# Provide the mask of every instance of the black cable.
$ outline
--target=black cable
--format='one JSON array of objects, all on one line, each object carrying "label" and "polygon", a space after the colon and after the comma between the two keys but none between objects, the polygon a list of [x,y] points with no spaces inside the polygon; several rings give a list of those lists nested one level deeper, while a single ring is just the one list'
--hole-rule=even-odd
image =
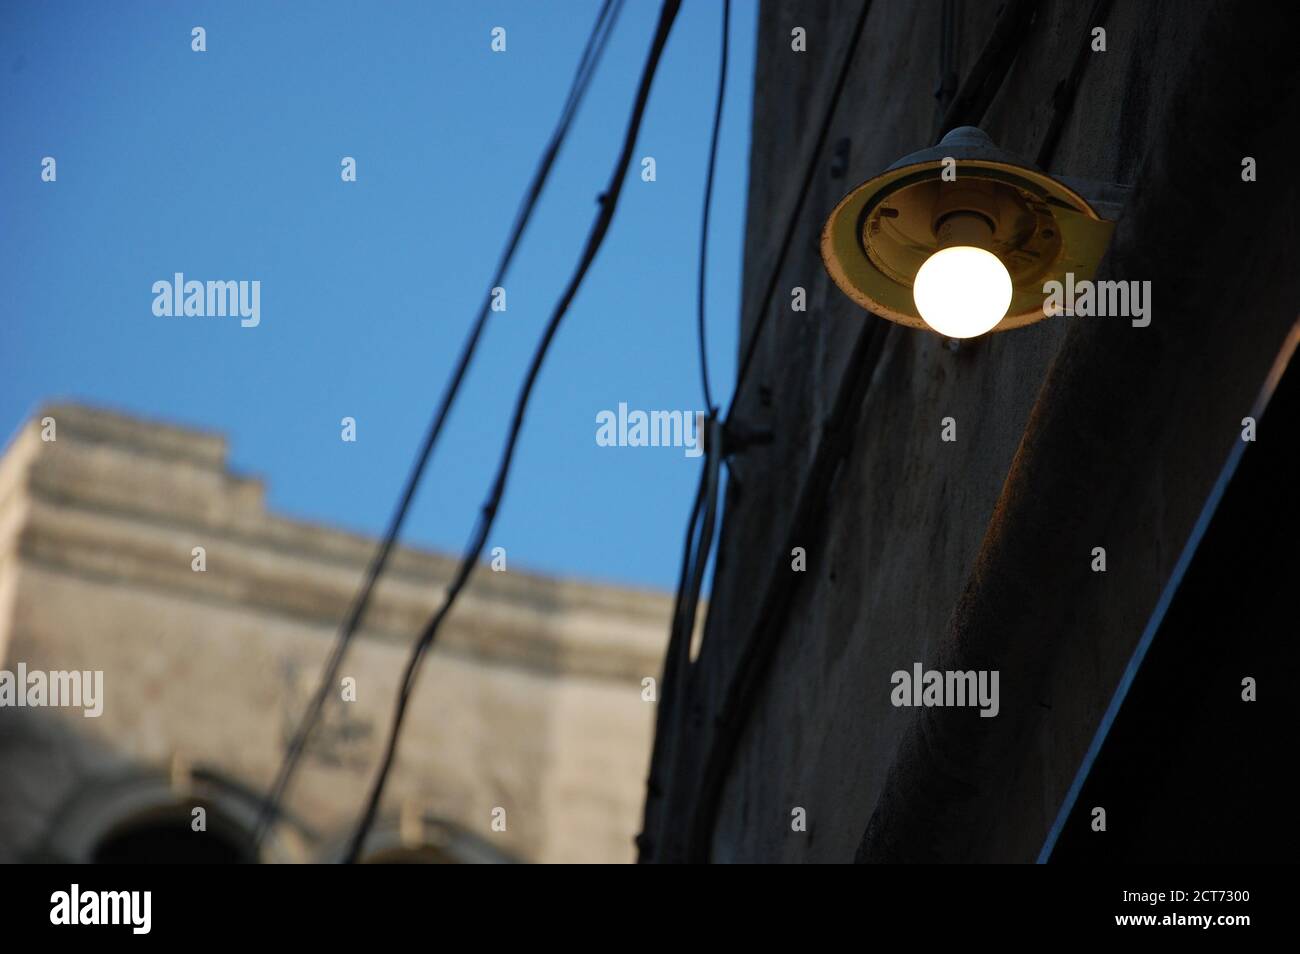
[{"label": "black cable", "polygon": [[655,727],[643,814],[643,829],[637,840],[640,859],[653,855],[649,832],[657,826],[658,800],[668,789],[665,779],[668,745],[675,737],[677,705],[675,701],[683,687],[686,667],[689,662],[689,645],[683,651],[680,622],[684,612],[685,596],[689,589],[697,550],[697,528],[706,504],[711,476],[707,464],[701,471],[699,484],[688,523],[670,627],[670,633],[660,677],[660,692],[656,707]]},{"label": "black cable", "polygon": [[719,76],[707,170],[702,216],[698,286],[698,330],[701,374],[706,409],[711,415],[715,409],[711,394],[708,366],[706,335],[705,304],[708,236],[712,190],[715,171],[717,150],[724,103],[728,65],[730,0],[723,0],[720,63]]},{"label": "black cable", "polygon": [[689,662],[689,648],[693,639],[700,594],[716,528],[717,503],[721,482],[720,473],[723,456],[721,444],[721,430],[719,422],[710,416],[706,422],[705,441],[709,444],[705,469],[703,505],[701,511],[699,535],[692,558],[687,590],[683,599],[680,623]]},{"label": "black cable", "polygon": [[474,354],[489,315],[493,289],[502,284],[565,138],[586,92],[623,5],[623,0],[605,0],[591,31],[557,123],[519,209],[478,316],[464,344],[456,366],[406,480],[404,490],[379,547],[372,558],[363,583],[353,601],[339,631],[319,685],[291,741],[268,798],[264,802],[253,838],[259,847],[276,816],[311,733],[332,690],[347,649],[368,606],[374,588],[387,563],[414,496]]},{"label": "black cable", "polygon": [[[694,634],[700,593],[715,530],[722,457],[720,442],[720,425],[716,418],[708,417],[701,434],[708,446],[700,484],[688,529],[686,551],[684,555],[669,641],[669,660],[674,663],[673,672],[675,678],[683,677],[690,664],[689,653]],[[670,671],[666,662],[665,675]]]},{"label": "black cable", "polygon": [[690,655],[704,574],[711,551],[716,526],[721,466],[724,456],[721,423],[715,416],[709,415],[701,431],[706,453],[705,463],[688,523],[668,642],[663,664],[643,816],[643,829],[636,839],[639,860],[648,860],[655,854],[651,832],[663,828],[658,814],[664,794],[672,791],[675,762],[669,755],[669,746],[681,736],[683,711],[677,700],[688,693],[692,666]]},{"label": "black cable", "polygon": [[[680,701],[689,667],[689,645],[692,638],[704,568],[711,551],[714,534],[718,486],[716,469],[724,456],[722,432],[725,425],[711,420],[712,447],[690,519],[663,676],[664,692],[656,722],[656,734],[647,789],[647,810],[639,842],[642,860],[656,856],[656,847],[651,840],[664,829],[662,819],[651,819],[652,800],[663,795],[671,797],[673,765],[663,766],[664,758],[676,762],[661,742],[665,728],[680,733]],[[864,0],[819,130],[796,202],[789,218],[778,255],[762,298],[757,323],[744,353],[728,413],[728,423],[738,401],[768,314],[768,307],[803,208],[863,31],[872,0]],[[701,270],[701,355],[703,360],[703,264]]]},{"label": "black cable", "polygon": [[344,859],[347,864],[356,862],[375,819],[423,656],[432,644],[441,625],[475,569],[503,497],[510,468],[532,389],[556,332],[598,252],[611,223],[626,176],[652,83],[669,34],[682,0],[665,0],[643,71],[625,137],[582,256],[539,341],[517,399],[508,438],[476,530],[441,605],[421,633],[409,657],[396,704],[394,716],[382,761],[364,810]]},{"label": "black cable", "polygon": [[1052,116],[1035,160],[1036,167],[1045,171],[1054,153],[1066,120],[1072,112],[1078,87],[1085,67],[1091,59],[1092,29],[1099,26],[1106,20],[1112,0],[1094,0],[1086,22],[1085,41],[1076,54],[1075,59],[1067,76],[1060,81],[1054,91]]},{"label": "black cable", "polygon": [[1000,88],[1006,74],[1024,42],[1036,13],[1040,0],[1008,0],[1002,7],[989,38],[981,53],[950,104],[935,138],[936,143],[948,132],[957,127],[978,122],[984,116]]},{"label": "black cable", "polygon": [[[722,456],[720,436],[716,436],[717,425],[709,378],[706,333],[706,289],[707,255],[711,199],[728,69],[730,0],[723,0],[720,65],[702,210],[698,286],[698,338],[701,377],[710,437],[706,445],[707,456],[688,524],[667,649],[660,680],[660,692],[645,805],[646,817],[637,843],[642,858],[653,853],[645,831],[652,827],[650,816],[656,809],[658,799],[670,786],[670,780],[663,777],[666,740],[677,735],[680,724],[680,712],[675,702],[688,675],[690,646],[693,637],[704,565],[711,549],[716,516],[719,470]],[[705,528],[697,535],[701,520],[705,521]]]},{"label": "black cable", "polygon": [[957,90],[959,80],[956,63],[956,34],[959,16],[956,8],[957,0],[941,0],[939,40],[939,70],[938,83],[935,90],[936,110],[935,122],[937,131]]},{"label": "black cable", "polygon": [[[704,574],[714,538],[720,466],[723,456],[722,426],[710,416],[711,447],[690,519],[663,676],[663,690],[647,787],[647,812],[643,832],[638,840],[642,859],[654,856],[651,806],[656,799],[672,792],[673,763],[664,767],[664,733],[667,728],[675,738],[680,734],[683,714],[678,700],[689,674],[689,652]],[[734,411],[767,316],[768,306],[810,187],[869,12],[871,0],[865,0],[851,38],[793,209],[763,297],[759,317],[742,362],[731,405]],[[713,409],[708,383],[704,328],[704,268],[707,231],[708,191],[711,187],[718,126],[720,119],[725,79],[727,9],[724,5],[723,67],[715,113],[714,140],[711,149],[702,239],[699,291],[699,321],[700,347],[706,403]],[[655,830],[662,830],[662,820],[656,819]]]},{"label": "black cable", "polygon": [[711,551],[716,526],[721,467],[724,456],[721,423],[710,414],[701,432],[705,442],[706,458],[688,524],[668,643],[662,668],[653,742],[643,815],[643,829],[636,839],[639,861],[651,860],[656,852],[651,832],[663,829],[662,800],[672,789],[676,762],[670,755],[670,747],[681,737],[684,712],[677,699],[688,696],[692,665],[690,655],[704,574]]},{"label": "black cable", "polygon": [[728,423],[741,397],[744,384],[770,311],[770,304],[784,261],[792,242],[795,231],[802,220],[801,212],[809,191],[840,99],[848,77],[871,5],[871,0],[864,0],[827,107],[823,115],[821,126],[809,160],[795,206],[791,212],[779,252],[763,295],[759,300],[759,310],[755,330],[751,333],[741,364],[727,417]]}]

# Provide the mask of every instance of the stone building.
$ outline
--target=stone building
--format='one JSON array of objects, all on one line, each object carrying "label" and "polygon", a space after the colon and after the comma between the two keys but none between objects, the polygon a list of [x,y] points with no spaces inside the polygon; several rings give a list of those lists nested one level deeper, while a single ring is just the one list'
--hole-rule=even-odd
[{"label": "stone building", "polygon": [[[758,22],[741,345],[756,355],[729,414],[737,435],[770,433],[772,439],[734,452],[703,643],[677,686],[665,679],[662,714],[640,852],[645,861],[810,861],[1031,862],[1035,860],[1292,860],[1299,846],[1284,778],[1295,720],[1285,679],[1254,701],[1249,687],[1297,667],[1294,610],[1286,601],[1297,567],[1295,369],[1278,386],[1300,309],[1300,199],[1291,166],[1300,111],[1300,73],[1289,18],[1266,8],[1208,0],[1129,3],[764,0]],[[1151,324],[1136,328],[1123,319],[1058,318],[957,343],[871,315],[835,287],[818,254],[823,223],[852,188],[958,126],[980,126],[996,143],[1050,173],[1130,186],[1098,279],[1151,282]],[[998,716],[966,708],[897,706],[893,673],[942,670],[1001,672]],[[1292,389],[1255,434],[1245,427],[1272,386]],[[1109,809],[1109,829],[1097,829],[1097,808]]]},{"label": "stone building", "polygon": [[[79,406],[46,407],[16,433],[0,461],[0,671],[103,671],[102,715],[88,718],[76,707],[0,707],[0,860],[252,860],[248,841],[255,815],[375,545],[373,540],[266,512],[260,481],[228,472],[223,437]],[[483,569],[459,603],[421,676],[380,820],[366,851],[368,858],[404,861],[628,861],[634,857],[654,706],[643,700],[642,679],[657,676],[670,606],[662,594]],[[455,561],[432,552],[397,550],[341,672],[356,683],[356,701],[330,703],[286,801],[287,816],[265,843],[264,861],[310,861],[336,858],[360,810],[390,718],[395,687],[413,636],[437,606]],[[193,832],[194,808],[206,809],[206,832]]]}]

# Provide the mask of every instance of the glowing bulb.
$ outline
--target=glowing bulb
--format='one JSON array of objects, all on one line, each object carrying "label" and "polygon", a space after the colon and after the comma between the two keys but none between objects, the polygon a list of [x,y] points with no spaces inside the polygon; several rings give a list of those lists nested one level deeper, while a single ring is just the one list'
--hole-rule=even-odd
[{"label": "glowing bulb", "polygon": [[984,334],[998,324],[1006,314],[1012,298],[1013,286],[1008,270],[996,255],[982,248],[958,245],[944,248],[930,256],[917,271],[913,288],[914,302],[920,315],[931,328],[950,338],[968,338]]}]

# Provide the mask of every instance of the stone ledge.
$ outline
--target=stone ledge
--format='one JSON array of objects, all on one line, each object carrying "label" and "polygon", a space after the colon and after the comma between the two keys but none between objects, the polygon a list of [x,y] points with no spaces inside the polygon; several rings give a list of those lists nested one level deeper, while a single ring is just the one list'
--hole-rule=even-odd
[{"label": "stone ledge", "polygon": [[[54,444],[36,443],[27,470],[27,493],[51,504],[163,525],[205,536],[213,535],[247,545],[353,569],[367,566],[378,543],[375,538],[275,515],[265,510],[262,481],[205,466],[195,467],[202,455],[173,455],[166,470],[160,470],[158,458],[142,457],[135,451],[149,442],[141,433],[155,427],[112,413],[69,405],[51,405],[42,414],[58,409],[59,440]],[[670,595],[640,588],[562,579],[512,569],[508,574],[489,574],[479,577],[475,588],[484,595],[532,603],[541,609],[577,608],[608,611],[666,624],[672,608]],[[384,578],[405,578],[426,585],[430,579],[450,579],[458,560],[442,553],[399,546],[392,552]],[[173,435],[163,442],[182,446],[191,438],[225,454],[225,438],[165,425],[157,426]],[[70,442],[65,434],[64,420],[73,422]],[[27,426],[39,430],[39,416]]]},{"label": "stone ledge", "polygon": [[[261,484],[207,465],[224,454],[225,440],[165,426],[171,437],[151,443],[140,435],[151,427],[108,413],[54,405],[59,440],[51,444],[39,441],[39,418],[28,423],[0,462],[8,488],[0,507],[16,524],[10,528],[18,562],[115,585],[137,586],[222,605],[275,614],[334,631],[344,617],[377,546],[374,539],[265,513]],[[453,651],[533,670],[629,680],[658,675],[672,605],[668,594],[550,578],[517,571],[494,573],[483,566],[467,590],[439,641]],[[457,562],[443,554],[400,547],[394,551],[358,637],[410,641],[433,613]],[[205,546],[208,571],[191,570],[193,546]],[[201,449],[194,453],[182,452],[190,435]]]},{"label": "stone ledge", "polygon": [[224,470],[227,454],[227,439],[220,434],[139,417],[115,411],[68,402],[52,402],[43,406],[30,424],[39,430],[41,419],[47,416],[55,418],[59,441],[71,437],[81,441],[110,444],[129,449],[136,453],[178,461],[188,461],[211,469]]}]

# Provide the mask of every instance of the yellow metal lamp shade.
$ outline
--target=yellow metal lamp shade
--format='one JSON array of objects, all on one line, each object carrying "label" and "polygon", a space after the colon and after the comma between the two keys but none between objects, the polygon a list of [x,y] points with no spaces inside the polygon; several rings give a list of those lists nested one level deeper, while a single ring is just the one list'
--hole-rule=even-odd
[{"label": "yellow metal lamp shade", "polygon": [[[1045,318],[1043,285],[1073,272],[1075,282],[1092,278],[1114,227],[1094,206],[1117,213],[1119,205],[1103,193],[1123,188],[1052,178],[996,147],[985,133],[972,126],[951,131],[938,146],[904,157],[880,175],[858,186],[835,207],[822,231],[821,252],[828,273],[843,292],[867,310],[897,323],[918,328],[930,327],[951,338],[1020,328]],[[1071,186],[1099,195],[1092,203]]]}]

